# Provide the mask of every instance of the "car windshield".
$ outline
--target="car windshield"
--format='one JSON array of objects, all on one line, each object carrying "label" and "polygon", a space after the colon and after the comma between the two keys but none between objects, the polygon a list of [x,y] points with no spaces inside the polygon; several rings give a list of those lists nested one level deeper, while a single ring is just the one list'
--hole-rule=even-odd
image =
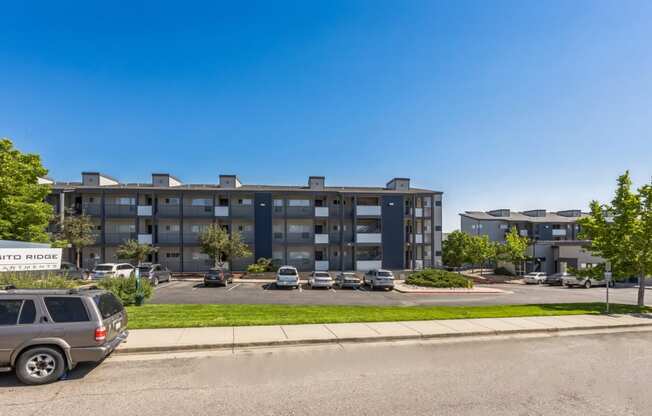
[{"label": "car windshield", "polygon": [[138,269],[140,272],[149,272],[151,269],[151,267],[147,266],[142,266],[138,267]]},{"label": "car windshield", "polygon": [[331,276],[327,273],[315,273],[315,277],[329,277]]},{"label": "car windshield", "polygon": [[95,271],[109,271],[113,270],[113,266],[107,265],[99,265],[94,268]]},{"label": "car windshield", "polygon": [[392,277],[392,273],[387,271],[380,271],[379,273],[378,271],[378,276],[385,277]]},{"label": "car windshield", "polygon": [[279,271],[279,275],[288,276],[294,276],[297,274],[296,270],[287,268],[283,269],[280,269]]},{"label": "car windshield", "polygon": [[209,270],[208,273],[210,275],[219,275],[222,271],[218,269],[212,269],[214,270]]}]

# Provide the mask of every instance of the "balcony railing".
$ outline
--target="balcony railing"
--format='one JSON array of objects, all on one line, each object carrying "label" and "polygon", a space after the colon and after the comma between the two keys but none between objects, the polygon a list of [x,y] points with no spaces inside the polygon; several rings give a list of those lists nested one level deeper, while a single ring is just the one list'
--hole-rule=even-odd
[{"label": "balcony railing", "polygon": [[283,206],[273,206],[272,209],[272,215],[275,217],[284,217],[285,213],[285,207]]},{"label": "balcony railing", "polygon": [[288,217],[293,218],[306,218],[313,217],[314,214],[313,207],[309,206],[288,206],[286,209]]},{"label": "balcony railing", "polygon": [[138,234],[138,243],[141,244],[150,244],[150,246],[153,242],[153,238],[152,234]]},{"label": "balcony railing", "polygon": [[139,205],[137,208],[137,215],[140,216],[151,216],[152,214],[152,206],[150,205]]},{"label": "balcony railing", "polygon": [[317,244],[329,244],[329,234],[314,234],[314,243]]},{"label": "balcony railing", "polygon": [[183,233],[183,240],[184,244],[194,244],[199,243],[199,239],[200,233]]},{"label": "balcony railing", "polygon": [[180,214],[180,206],[178,205],[166,204],[162,204],[157,207],[157,215],[161,217],[178,217]]},{"label": "balcony railing", "polygon": [[176,244],[180,243],[180,233],[178,232],[162,232],[164,233],[159,232],[157,238],[157,243],[166,244]]},{"label": "balcony railing", "polygon": [[91,203],[93,204],[83,204],[82,207],[82,211],[85,215],[94,216],[100,216],[101,214],[101,204]]},{"label": "balcony railing", "polygon": [[183,205],[183,217],[210,217],[214,216],[214,210],[213,206],[203,206]]},{"label": "balcony railing", "polygon": [[356,270],[359,271],[366,271],[374,269],[378,269],[382,268],[382,261],[380,260],[357,260],[356,263]]},{"label": "balcony railing", "polygon": [[329,208],[327,207],[316,207],[314,208],[315,212],[315,216],[318,217],[328,217],[329,215]]},{"label": "balcony railing", "polygon": [[381,207],[377,205],[358,205],[356,208],[356,212],[358,216],[380,216],[381,214]]},{"label": "balcony railing", "polygon": [[285,237],[285,234],[282,232],[273,232],[272,237],[274,242],[280,242],[284,241]]},{"label": "balcony railing", "polygon": [[235,206],[231,206],[231,217],[236,218],[253,217],[254,215],[254,207],[251,205],[233,205]]},{"label": "balcony railing", "polygon": [[137,214],[137,206],[135,205],[106,204],[105,208],[105,212],[107,216],[119,217],[123,217],[134,216]]},{"label": "balcony railing", "polygon": [[128,240],[133,239],[133,240],[137,239],[137,233],[132,233],[126,232],[128,233],[105,233],[105,242],[108,244],[121,244]]},{"label": "balcony railing", "polygon": [[227,206],[216,206],[214,209],[214,213],[216,217],[228,217],[229,215],[229,207]]},{"label": "balcony railing", "polygon": [[298,233],[294,233],[290,232],[292,233],[287,233],[287,242],[290,243],[298,243],[313,244],[313,234],[309,232]]},{"label": "balcony railing", "polygon": [[382,239],[382,234],[380,233],[357,233],[356,236],[356,242],[359,243],[381,243]]},{"label": "balcony railing", "polygon": [[254,241],[254,231],[235,231],[240,234],[240,237],[243,242],[248,243],[253,243]]}]

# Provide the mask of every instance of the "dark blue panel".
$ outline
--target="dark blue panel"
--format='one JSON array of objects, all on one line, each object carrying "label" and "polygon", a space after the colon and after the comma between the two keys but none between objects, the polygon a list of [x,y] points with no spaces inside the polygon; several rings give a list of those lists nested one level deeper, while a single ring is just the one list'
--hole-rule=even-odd
[{"label": "dark blue panel", "polygon": [[382,219],[382,267],[388,269],[404,269],[404,198],[400,195],[389,195],[382,197],[382,205],[381,209]]},{"label": "dark blue panel", "polygon": [[256,193],[254,197],[255,210],[255,258],[256,260],[262,257],[268,258],[272,258],[272,197],[271,193]]}]

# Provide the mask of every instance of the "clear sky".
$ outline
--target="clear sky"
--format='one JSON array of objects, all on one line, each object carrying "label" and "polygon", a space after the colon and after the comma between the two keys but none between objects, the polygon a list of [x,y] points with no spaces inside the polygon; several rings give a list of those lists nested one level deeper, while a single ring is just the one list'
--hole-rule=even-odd
[{"label": "clear sky", "polygon": [[444,231],[459,228],[459,211],[504,208],[586,209],[590,199],[608,199],[618,174],[630,168],[638,185],[652,177],[652,3],[648,1],[370,1],[220,2],[111,1],[107,2],[25,1],[3,2],[0,35],[0,136],[10,137],[21,150],[40,153],[53,179],[78,181],[82,170],[99,170],[125,181],[149,181],[151,171],[174,173],[187,183],[216,182],[219,173],[237,173],[244,183],[305,184],[309,175],[325,175],[329,185],[382,185],[393,176],[411,177],[413,185],[444,191]]}]

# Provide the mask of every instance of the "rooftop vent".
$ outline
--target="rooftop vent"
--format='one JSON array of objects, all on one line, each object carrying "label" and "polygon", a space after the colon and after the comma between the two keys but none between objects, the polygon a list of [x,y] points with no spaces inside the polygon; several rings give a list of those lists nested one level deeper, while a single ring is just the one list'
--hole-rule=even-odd
[{"label": "rooftop vent", "polygon": [[581,210],[564,210],[562,211],[558,211],[556,214],[560,216],[569,217],[580,217],[582,214]]},{"label": "rooftop vent", "polygon": [[82,185],[87,186],[104,186],[119,185],[119,182],[115,179],[107,175],[102,174],[98,172],[82,172]]},{"label": "rooftop vent", "polygon": [[410,179],[408,178],[393,178],[386,184],[386,188],[388,189],[395,190],[409,190],[410,188]]},{"label": "rooftop vent", "polygon": [[310,176],[308,181],[308,185],[309,189],[318,190],[323,190],[325,186],[325,177],[323,176]]},{"label": "rooftop vent", "polygon": [[495,217],[508,217],[512,214],[511,213],[510,209],[499,209],[495,210],[492,210],[487,212],[487,214],[488,214]]},{"label": "rooftop vent", "polygon": [[536,209],[538,210],[533,210],[523,211],[522,214],[531,217],[545,217],[546,215],[546,210],[544,209]]},{"label": "rooftop vent", "polygon": [[174,187],[179,186],[182,184],[179,179],[169,174],[165,173],[152,173],[152,185],[155,187]]},{"label": "rooftop vent", "polygon": [[236,175],[219,175],[219,184],[221,188],[230,189],[238,188],[242,186],[241,183]]}]

